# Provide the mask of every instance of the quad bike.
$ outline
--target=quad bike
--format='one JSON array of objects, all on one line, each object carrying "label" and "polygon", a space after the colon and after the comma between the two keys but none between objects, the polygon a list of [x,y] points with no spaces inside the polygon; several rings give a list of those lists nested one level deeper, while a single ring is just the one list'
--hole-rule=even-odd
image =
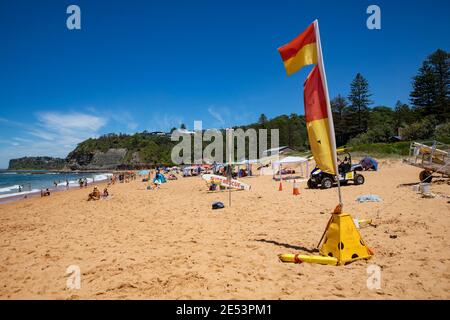
[{"label": "quad bike", "polygon": [[[352,181],[354,185],[364,184],[365,180],[364,176],[356,172],[362,170],[361,165],[359,164],[352,165],[351,159],[351,155],[347,152],[343,161],[339,163],[338,167],[339,177],[339,181],[341,185],[346,185],[350,181]],[[331,174],[324,172],[317,167],[312,170],[307,184],[310,189],[321,187],[323,189],[327,189],[333,187],[334,184],[337,184],[337,180],[335,176]]]}]

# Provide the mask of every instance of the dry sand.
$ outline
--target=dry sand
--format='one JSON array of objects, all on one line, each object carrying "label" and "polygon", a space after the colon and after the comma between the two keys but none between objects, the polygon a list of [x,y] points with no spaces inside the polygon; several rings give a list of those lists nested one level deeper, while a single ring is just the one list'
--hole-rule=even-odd
[{"label": "dry sand", "polygon": [[[243,299],[450,299],[450,199],[442,197],[426,199],[409,187],[398,187],[403,183],[417,183],[419,169],[391,160],[380,162],[380,172],[365,172],[366,184],[343,187],[345,210],[355,218],[372,218],[378,226],[360,229],[362,236],[376,254],[372,259],[338,267],[309,264],[282,264],[276,256],[281,253],[307,253],[315,248],[337,199],[337,190],[309,190],[301,183],[301,196],[292,196],[292,184],[285,183],[282,193],[270,176],[241,179],[252,185],[252,191],[232,192],[232,206],[221,210],[211,210],[212,201],[229,202],[227,193],[207,193],[204,182],[199,178],[184,178],[164,184],[160,190],[152,191],[145,190],[145,184],[137,181],[126,184],[117,184],[111,187],[113,199],[94,202],[86,202],[88,190],[84,189],[58,193],[46,198],[38,198],[0,205],[0,298],[9,299]],[[66,267],[77,264],[81,270],[81,290],[66,289]],[[367,266],[375,264],[382,268],[381,290],[367,289]],[[381,203],[357,203],[354,198],[364,194],[378,194],[382,199]],[[434,182],[430,191],[450,196],[450,184]]]}]

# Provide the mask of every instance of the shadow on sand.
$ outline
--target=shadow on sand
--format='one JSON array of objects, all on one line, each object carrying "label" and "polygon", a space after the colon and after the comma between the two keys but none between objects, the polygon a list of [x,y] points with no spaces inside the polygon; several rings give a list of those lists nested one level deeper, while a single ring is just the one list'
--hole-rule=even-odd
[{"label": "shadow on sand", "polygon": [[318,253],[319,251],[319,250],[315,248],[313,249],[307,248],[300,246],[290,245],[292,244],[281,243],[273,240],[261,239],[256,239],[255,241],[273,244],[279,246],[290,249],[305,251],[309,253]]}]

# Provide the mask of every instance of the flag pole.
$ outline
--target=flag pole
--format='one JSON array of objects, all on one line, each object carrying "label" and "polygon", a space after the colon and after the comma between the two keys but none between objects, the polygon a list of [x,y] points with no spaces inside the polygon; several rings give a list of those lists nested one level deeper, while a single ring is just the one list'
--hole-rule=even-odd
[{"label": "flag pole", "polygon": [[335,133],[330,101],[325,70],[323,59],[318,20],[316,19],[314,22],[314,27],[316,38],[317,45],[318,65],[322,80],[325,93],[327,108],[328,119],[332,151],[332,155],[334,164],[337,181],[338,189],[339,204],[342,210],[342,201],[341,190],[339,176],[337,161],[336,143],[335,138]]}]

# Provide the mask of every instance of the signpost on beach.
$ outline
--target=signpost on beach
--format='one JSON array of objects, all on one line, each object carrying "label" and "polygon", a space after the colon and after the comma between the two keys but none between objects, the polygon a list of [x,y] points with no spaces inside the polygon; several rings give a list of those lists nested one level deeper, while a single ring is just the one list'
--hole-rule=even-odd
[{"label": "signpost on beach", "polygon": [[228,183],[229,203],[230,208],[231,206],[231,187],[232,173],[232,169],[231,165],[233,157],[233,128],[229,128],[225,130],[227,135],[226,140],[227,149],[226,147],[226,155],[228,158],[228,164],[227,171]]}]

